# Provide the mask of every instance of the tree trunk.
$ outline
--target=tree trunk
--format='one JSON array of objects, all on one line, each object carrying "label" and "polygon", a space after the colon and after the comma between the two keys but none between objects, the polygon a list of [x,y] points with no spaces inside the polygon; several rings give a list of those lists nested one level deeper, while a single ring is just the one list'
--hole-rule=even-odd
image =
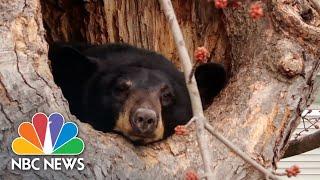
[{"label": "tree trunk", "polygon": [[[175,135],[167,140],[147,146],[134,146],[120,136],[114,134],[97,132],[87,125],[78,121],[70,114],[68,106],[59,89],[54,83],[47,61],[47,41],[81,41],[97,43],[116,42],[125,42],[160,52],[169,58],[178,65],[176,49],[164,16],[157,1],[151,0],[58,1],[57,4],[42,0],[41,9],[39,0],[23,1],[19,0],[0,0],[0,125],[1,129],[0,140],[0,177],[7,179],[25,178],[36,179],[165,179],[183,178],[188,168],[203,174],[203,169],[194,131],[183,137]],[[265,16],[259,21],[252,20],[248,15],[248,3],[238,8],[228,8],[222,11],[214,9],[214,5],[206,0],[175,0],[173,3],[191,55],[197,46],[206,46],[211,52],[213,61],[224,63],[228,67],[230,79],[228,85],[206,112],[211,124],[226,137],[266,167],[274,167],[284,153],[291,134],[298,124],[301,111],[309,104],[314,91],[313,81],[319,68],[320,25],[320,17],[308,1],[293,2],[269,0],[264,6]],[[11,171],[11,157],[17,158],[11,150],[11,142],[17,136],[17,128],[22,121],[30,121],[33,114],[40,111],[48,114],[56,111],[62,113],[67,120],[76,121],[80,128],[79,136],[85,141],[85,150],[82,155],[86,168],[82,171],[73,170],[51,171]],[[265,178],[219,142],[208,134],[212,157],[212,168],[216,179],[259,179]],[[311,15],[300,17],[307,9],[311,8]]]}]

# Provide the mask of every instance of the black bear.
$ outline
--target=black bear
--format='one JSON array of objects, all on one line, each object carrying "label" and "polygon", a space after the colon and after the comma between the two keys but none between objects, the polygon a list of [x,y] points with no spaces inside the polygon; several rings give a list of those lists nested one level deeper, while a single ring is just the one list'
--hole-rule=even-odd
[{"label": "black bear", "polygon": [[[49,49],[49,58],[51,62],[52,71],[56,84],[61,87],[63,93],[69,103],[71,112],[79,119],[90,124],[96,129],[105,132],[113,131],[121,133],[132,141],[136,143],[144,144],[160,140],[172,134],[175,126],[186,124],[192,117],[192,111],[189,97],[184,78],[183,73],[179,72],[173,64],[163,56],[154,52],[138,48],[125,44],[92,45],[82,44],[53,43]],[[196,69],[195,74],[204,106],[210,103],[223,87],[226,81],[226,72],[222,65],[212,63],[208,63],[200,66]]]}]

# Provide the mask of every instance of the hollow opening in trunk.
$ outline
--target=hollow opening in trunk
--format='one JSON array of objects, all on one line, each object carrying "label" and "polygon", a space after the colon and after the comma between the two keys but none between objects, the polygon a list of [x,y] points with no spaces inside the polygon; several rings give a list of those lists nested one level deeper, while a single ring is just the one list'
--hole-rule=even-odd
[{"label": "hollow opening in trunk", "polygon": [[[152,15],[148,18],[151,20],[143,23],[147,23],[146,30],[138,23],[144,19],[139,15],[130,14],[130,7],[112,7],[118,11],[128,11],[121,15],[113,13],[111,20],[108,10],[103,6],[106,6],[103,1],[88,2],[78,1],[41,1],[42,8],[43,22],[46,32],[46,39],[51,49],[53,42],[80,42],[96,44],[105,44],[109,42],[123,42],[131,44],[135,46],[157,51],[167,57],[181,70],[179,61],[175,46],[170,34],[169,29],[166,25],[165,18],[159,18],[159,15]],[[195,49],[200,46],[205,46],[211,52],[211,62],[215,62],[223,64],[226,69],[229,78],[231,70],[231,48],[221,18],[221,12],[204,5],[204,7],[200,7],[204,12],[196,11],[195,12],[199,21],[203,21],[203,27],[195,27],[191,16],[182,16],[186,9],[181,9],[177,8],[177,15],[181,22],[181,27],[185,35],[187,46],[192,57]],[[70,108],[72,113],[77,116],[83,122],[90,121],[82,114],[79,106],[83,103],[79,98],[83,94],[76,94],[80,92],[67,92],[63,90],[64,95],[67,99],[71,107],[73,106],[76,108]],[[76,86],[82,81],[77,77],[68,76],[64,78]],[[70,68],[65,70],[63,66],[59,67],[61,71],[73,71],[76,75],[77,68],[72,66],[72,62],[69,62]],[[91,64],[84,64],[89,69],[81,74],[90,73]],[[154,11],[160,14],[157,2],[154,6]],[[95,129],[99,129],[105,124],[96,124]],[[121,24],[125,20],[126,29],[122,29]],[[137,12],[145,10],[138,7]],[[131,31],[138,26],[134,31],[141,31],[138,33]],[[113,130],[109,126],[106,131]],[[75,94],[70,100],[70,94]],[[77,60],[84,58],[80,55]],[[127,124],[131,128],[132,124]],[[137,19],[137,21],[131,19],[129,18]],[[160,27],[156,24],[162,24]],[[105,117],[109,119],[114,117]],[[161,28],[160,32],[157,28]],[[164,133],[166,135],[167,128]],[[96,109],[101,108],[97,106]]]}]

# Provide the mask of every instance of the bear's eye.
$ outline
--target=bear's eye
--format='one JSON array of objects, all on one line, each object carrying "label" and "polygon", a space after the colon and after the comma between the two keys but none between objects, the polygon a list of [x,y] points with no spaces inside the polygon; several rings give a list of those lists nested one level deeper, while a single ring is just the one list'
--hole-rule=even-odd
[{"label": "bear's eye", "polygon": [[130,89],[132,85],[132,82],[129,80],[123,80],[119,81],[116,87],[117,90],[120,91],[126,91]]},{"label": "bear's eye", "polygon": [[169,88],[169,87],[166,86],[162,88],[161,91],[161,95],[160,97],[161,103],[163,106],[167,106],[171,104],[173,101],[173,94]]}]

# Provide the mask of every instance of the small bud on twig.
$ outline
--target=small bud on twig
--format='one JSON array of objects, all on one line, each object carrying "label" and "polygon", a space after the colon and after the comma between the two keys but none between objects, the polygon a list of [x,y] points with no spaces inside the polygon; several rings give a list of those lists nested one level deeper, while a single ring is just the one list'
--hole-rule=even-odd
[{"label": "small bud on twig", "polygon": [[264,15],[263,10],[260,3],[253,3],[250,7],[249,13],[251,18],[252,17],[255,21],[256,20],[263,16]]},{"label": "small bud on twig", "polygon": [[215,0],[215,7],[219,9],[227,7],[228,1],[226,0]]},{"label": "small bud on twig", "polygon": [[188,135],[189,133],[188,129],[183,125],[180,125],[176,126],[174,130],[175,130],[175,134],[178,135]]},{"label": "small bud on twig", "polygon": [[197,48],[194,53],[195,60],[200,63],[207,63],[208,59],[210,58],[210,54],[208,50],[204,47],[203,46],[201,47],[197,47]]},{"label": "small bud on twig", "polygon": [[198,180],[199,179],[197,173],[193,171],[188,171],[185,176],[185,180]]},{"label": "small bud on twig", "polygon": [[195,64],[193,66],[189,76],[189,83],[191,82],[192,76],[193,76],[198,65],[203,63],[207,63],[209,58],[210,58],[210,54],[208,50],[204,47],[199,47],[195,50],[194,54]]},{"label": "small bud on twig", "polygon": [[300,172],[300,168],[296,165],[291,166],[290,168],[288,168],[285,170],[286,172],[287,177],[291,177],[294,176],[294,177],[298,175]]}]

